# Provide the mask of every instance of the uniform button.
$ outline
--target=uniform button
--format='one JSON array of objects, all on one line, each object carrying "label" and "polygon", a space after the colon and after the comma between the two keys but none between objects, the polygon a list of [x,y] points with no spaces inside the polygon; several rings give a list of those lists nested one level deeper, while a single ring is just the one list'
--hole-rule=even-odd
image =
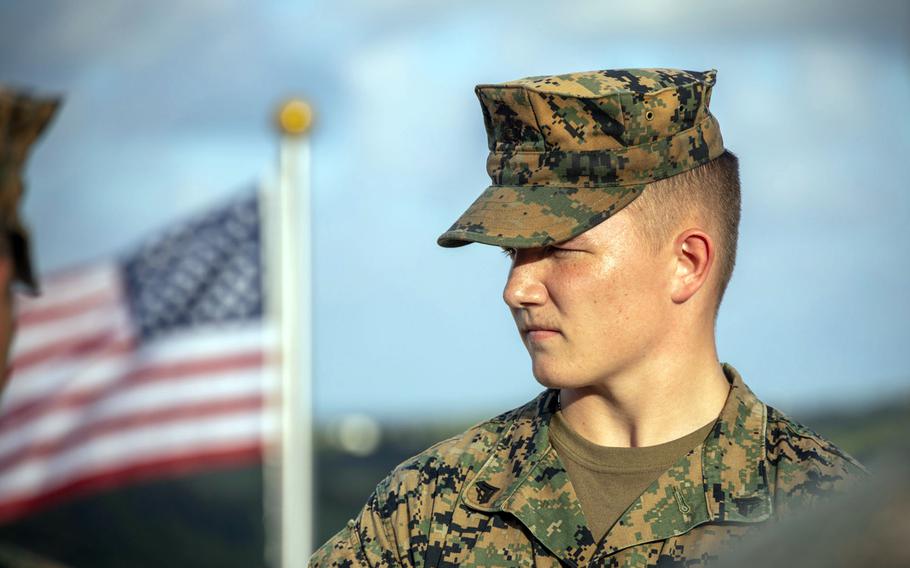
[{"label": "uniform button", "polygon": [[355,523],[353,519],[349,519],[347,522],[347,527],[352,528],[354,527]]}]

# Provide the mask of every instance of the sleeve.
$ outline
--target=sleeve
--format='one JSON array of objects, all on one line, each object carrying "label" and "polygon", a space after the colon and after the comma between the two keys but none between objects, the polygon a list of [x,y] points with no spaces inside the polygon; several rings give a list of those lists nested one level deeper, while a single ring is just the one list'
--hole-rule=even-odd
[{"label": "sleeve", "polygon": [[351,520],[348,524],[325,543],[310,557],[308,568],[333,567],[367,567],[371,566],[367,561],[360,543],[358,532],[355,521]]},{"label": "sleeve", "polygon": [[781,445],[784,449],[778,452],[782,459],[777,460],[775,487],[775,502],[774,507],[779,517],[786,517],[814,507],[848,493],[854,492],[867,483],[870,476],[868,471],[861,463],[826,439],[816,435],[794,435],[784,439]]},{"label": "sleeve", "polygon": [[439,458],[440,452],[446,443],[459,438],[453,438],[438,444],[398,465],[387,477],[380,481],[357,516],[320,548],[311,558],[309,566],[313,568],[329,567],[412,568],[423,565],[430,545],[433,523],[451,515],[465,478],[465,472],[458,466]]},{"label": "sleeve", "polygon": [[[379,484],[357,516],[317,550],[310,559],[308,564],[309,568],[348,568],[361,567],[366,568],[411,567],[410,563],[403,562],[399,551],[408,549],[408,542],[399,542],[395,535],[400,534],[390,528],[395,519],[389,513],[388,506],[379,497],[388,491],[388,478]],[[395,499],[395,494],[390,494],[386,499],[386,503],[389,498]]]}]

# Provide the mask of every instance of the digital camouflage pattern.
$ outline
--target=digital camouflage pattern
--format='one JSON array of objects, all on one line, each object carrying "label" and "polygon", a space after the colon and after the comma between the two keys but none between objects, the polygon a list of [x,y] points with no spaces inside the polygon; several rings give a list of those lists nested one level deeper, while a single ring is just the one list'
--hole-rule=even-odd
[{"label": "digital camouflage pattern", "polygon": [[713,562],[725,548],[747,537],[769,521],[786,518],[847,487],[865,475],[865,468],[830,442],[760,401],[743,382],[733,366],[723,365],[732,387],[716,424],[706,439],[667,470],[637,499],[599,542],[594,541],[565,469],[548,439],[548,422],[557,409],[557,389],[547,389],[530,402],[439,443],[400,464],[377,486],[359,515],[318,550],[310,560],[310,567],[405,567],[412,568],[589,566],[593,567],[700,566]]},{"label": "digital camouflage pattern", "polygon": [[881,448],[871,465],[875,474],[857,489],[778,523],[733,553],[725,556],[716,568],[763,568],[771,566],[793,566],[801,568],[849,568],[864,567],[885,568],[910,567],[910,547],[906,546],[910,532],[910,442],[910,430],[898,420],[888,422],[890,440],[874,443]]},{"label": "digital camouflage pattern", "polygon": [[22,174],[30,148],[49,123],[60,103],[58,99],[38,98],[0,86],[0,228],[6,236],[0,239],[0,252],[12,254],[16,279],[27,287],[30,292],[37,293],[38,285],[31,260],[28,232],[19,217],[19,208],[24,190]]},{"label": "digital camouflage pattern", "polygon": [[517,248],[539,246],[566,241],[605,220],[633,201],[650,182],[678,174],[722,155],[724,148],[719,126],[708,107],[717,71],[696,72],[671,69],[619,69],[534,77],[499,84],[479,85],[474,89],[481,103],[490,152],[486,168],[493,182],[437,242],[444,247],[454,247],[476,242]]}]

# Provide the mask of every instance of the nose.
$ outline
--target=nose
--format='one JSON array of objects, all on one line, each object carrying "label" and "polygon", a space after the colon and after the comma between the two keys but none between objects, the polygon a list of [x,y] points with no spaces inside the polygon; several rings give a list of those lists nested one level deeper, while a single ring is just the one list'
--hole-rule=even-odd
[{"label": "nose", "polygon": [[503,291],[503,299],[510,308],[517,309],[534,305],[543,305],[547,300],[548,296],[546,287],[541,279],[542,259],[522,258],[522,251],[518,250]]}]

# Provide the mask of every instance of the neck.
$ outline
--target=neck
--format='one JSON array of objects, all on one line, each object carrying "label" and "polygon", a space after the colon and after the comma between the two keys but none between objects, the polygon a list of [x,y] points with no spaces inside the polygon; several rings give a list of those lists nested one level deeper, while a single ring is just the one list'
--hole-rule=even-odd
[{"label": "neck", "polygon": [[560,392],[562,415],[569,426],[583,437],[598,445],[618,447],[636,447],[656,445],[685,436],[717,418],[727,398],[729,384],[718,361],[712,340],[708,349],[689,353],[684,357],[670,357],[650,356],[642,363],[582,388],[563,388]]}]

